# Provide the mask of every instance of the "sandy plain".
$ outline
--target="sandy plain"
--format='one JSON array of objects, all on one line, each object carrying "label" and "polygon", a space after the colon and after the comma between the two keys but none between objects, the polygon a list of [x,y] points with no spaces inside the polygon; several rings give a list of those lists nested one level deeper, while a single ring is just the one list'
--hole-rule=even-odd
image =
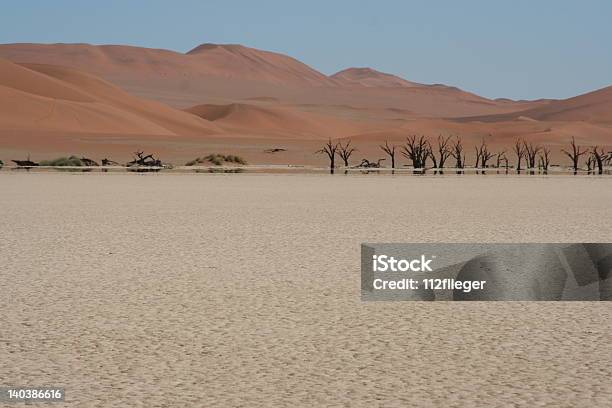
[{"label": "sandy plain", "polygon": [[364,242],[608,242],[612,236],[610,177],[554,176],[441,176],[202,174],[29,173],[0,171],[0,231],[0,278],[2,285],[0,344],[0,378],[5,385],[52,385],[66,387],[66,406],[93,407],[277,406],[554,407],[608,406],[612,400],[612,304],[605,302],[362,303],[359,294],[359,243]]}]

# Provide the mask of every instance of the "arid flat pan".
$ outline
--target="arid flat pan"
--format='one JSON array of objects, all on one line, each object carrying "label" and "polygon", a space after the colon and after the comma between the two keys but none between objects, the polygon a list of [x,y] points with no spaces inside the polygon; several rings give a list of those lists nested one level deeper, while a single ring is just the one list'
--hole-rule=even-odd
[{"label": "arid flat pan", "polygon": [[360,302],[360,242],[593,242],[610,240],[612,190],[610,177],[482,177],[476,176],[418,177],[402,175],[128,174],[23,173],[4,171],[0,173],[0,231],[0,275],[4,299],[1,303],[0,378],[8,385],[54,385],[66,388],[66,406],[369,406],[472,407],[540,405],[581,407],[604,406],[612,399],[612,304],[605,302],[532,303],[478,302],[474,303]]}]

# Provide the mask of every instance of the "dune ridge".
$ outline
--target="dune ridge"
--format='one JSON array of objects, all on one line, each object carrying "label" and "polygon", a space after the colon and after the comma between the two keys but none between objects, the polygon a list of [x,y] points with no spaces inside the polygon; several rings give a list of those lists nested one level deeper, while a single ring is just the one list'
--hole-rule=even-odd
[{"label": "dune ridge", "polygon": [[21,63],[38,63],[67,66],[104,76],[115,77],[119,76],[156,77],[180,77],[213,76],[263,81],[279,84],[337,85],[332,79],[295,59],[282,54],[231,44],[202,44],[184,54],[168,50],[119,45],[61,44],[37,44],[21,43],[0,45],[0,56]]},{"label": "dune ridge", "polygon": [[398,76],[378,71],[367,67],[361,68],[347,68],[330,76],[342,85],[353,86],[378,87],[409,87],[422,86],[424,85],[408,81]]},{"label": "dune ridge", "polygon": [[204,104],[191,107],[186,111],[217,124],[228,132],[239,133],[243,135],[262,135],[266,136],[279,135],[290,138],[320,139],[345,137],[362,132],[366,129],[371,129],[373,125],[359,123],[330,116],[301,111],[290,107],[261,106],[239,103],[224,105]]},{"label": "dune ridge", "polygon": [[88,74],[64,67],[35,64],[18,65],[0,58],[0,123],[12,129],[28,129],[94,133],[185,135],[210,134],[221,132],[215,125],[207,121],[155,102],[140,99],[101,79]]},{"label": "dune ridge", "polygon": [[0,56],[19,63],[34,63],[66,66],[97,75],[139,96],[160,101],[181,108],[203,103],[229,103],[256,95],[280,99],[290,103],[308,103],[349,104],[356,101],[369,108],[398,108],[414,110],[415,105],[421,105],[420,114],[430,116],[456,116],[498,114],[534,107],[528,102],[498,102],[449,86],[439,84],[429,85],[417,84],[398,77],[368,68],[351,68],[328,76],[290,56],[234,44],[202,44],[185,53],[159,49],[117,45],[59,44],[37,44],[19,43],[0,45]]}]

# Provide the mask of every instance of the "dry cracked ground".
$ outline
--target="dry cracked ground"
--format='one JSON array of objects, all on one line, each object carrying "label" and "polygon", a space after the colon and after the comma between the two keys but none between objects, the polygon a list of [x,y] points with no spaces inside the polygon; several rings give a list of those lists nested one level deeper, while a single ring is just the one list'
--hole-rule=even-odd
[{"label": "dry cracked ground", "polygon": [[300,406],[471,407],[600,407],[612,405],[612,304],[607,302],[360,302],[359,243],[368,242],[607,242],[612,236],[611,177],[448,176],[441,177],[316,175],[90,174],[4,172],[0,173],[0,261],[2,288],[0,342],[0,385],[54,385],[66,388],[66,407]]}]

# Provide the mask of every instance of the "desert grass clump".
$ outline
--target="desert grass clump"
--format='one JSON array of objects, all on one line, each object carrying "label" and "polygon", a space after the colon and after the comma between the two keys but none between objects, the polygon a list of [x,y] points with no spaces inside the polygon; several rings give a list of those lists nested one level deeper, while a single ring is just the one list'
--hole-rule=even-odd
[{"label": "desert grass clump", "polygon": [[79,158],[75,156],[70,156],[68,157],[62,157],[51,160],[44,160],[40,162],[40,166],[44,166],[63,167],[67,166],[72,167],[79,167],[84,166],[83,161]]},{"label": "desert grass clump", "polygon": [[196,158],[196,159],[188,161],[189,162],[185,163],[185,166],[193,166],[199,164],[200,164],[200,158]]},{"label": "desert grass clump", "polygon": [[209,162],[217,166],[222,165],[225,160],[225,156],[218,154],[213,154],[206,156],[204,159]]},{"label": "desert grass clump", "polygon": [[186,166],[193,166],[203,164],[212,164],[217,166],[221,166],[225,163],[231,163],[243,165],[246,165],[247,163],[242,157],[234,155],[226,155],[220,154],[214,153],[216,154],[210,154],[206,156],[197,158],[186,163]]},{"label": "desert grass clump", "polygon": [[244,165],[248,164],[247,163],[242,157],[235,155],[228,155],[226,156],[225,157],[225,161],[228,162]]}]

